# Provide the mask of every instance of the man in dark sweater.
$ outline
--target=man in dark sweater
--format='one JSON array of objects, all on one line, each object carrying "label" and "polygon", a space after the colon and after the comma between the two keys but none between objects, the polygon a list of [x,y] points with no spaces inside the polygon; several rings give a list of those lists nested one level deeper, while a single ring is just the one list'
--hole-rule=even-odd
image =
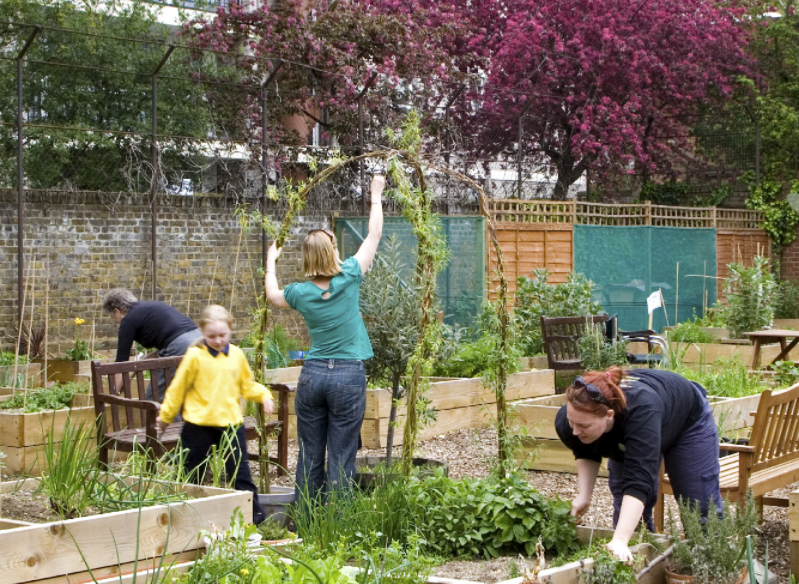
[{"label": "man in dark sweater", "polygon": [[[116,362],[128,361],[134,341],[148,348],[156,348],[158,357],[165,357],[183,355],[196,339],[202,336],[199,329],[193,321],[166,303],[155,301],[139,301],[128,289],[116,288],[111,290],[104,296],[102,306],[104,311],[114,318],[119,327]],[[159,374],[157,401],[162,403],[166,389],[164,377]],[[146,392],[146,399],[153,399],[152,385],[148,385]]]}]

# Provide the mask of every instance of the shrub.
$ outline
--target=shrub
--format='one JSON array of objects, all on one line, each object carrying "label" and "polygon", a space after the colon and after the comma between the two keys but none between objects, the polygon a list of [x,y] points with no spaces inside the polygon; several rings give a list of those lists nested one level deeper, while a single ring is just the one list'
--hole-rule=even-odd
[{"label": "shrub", "polygon": [[591,326],[579,340],[578,344],[582,367],[588,370],[602,371],[613,365],[627,365],[629,359],[624,341],[618,341],[614,344],[606,337],[601,327]]},{"label": "shrub", "polygon": [[724,311],[726,322],[733,338],[742,338],[745,331],[758,331],[771,324],[774,316],[774,305],[777,287],[774,277],[769,270],[769,260],[762,256],[755,256],[752,268],[747,268],[740,264],[734,263],[729,265],[730,275],[725,282],[725,295],[727,304]]},{"label": "shrub", "polygon": [[580,273],[570,272],[565,283],[551,286],[547,282],[550,273],[544,268],[533,270],[532,278],[522,276],[517,279],[517,288],[515,296],[515,315],[519,322],[522,353],[526,356],[540,354],[543,350],[543,344],[540,317],[585,316],[598,314],[601,310],[601,306],[591,300],[593,291],[593,283]]},{"label": "shrub", "polygon": [[774,318],[781,319],[799,319],[799,284],[794,280],[787,280],[778,282],[778,288],[775,305]]}]

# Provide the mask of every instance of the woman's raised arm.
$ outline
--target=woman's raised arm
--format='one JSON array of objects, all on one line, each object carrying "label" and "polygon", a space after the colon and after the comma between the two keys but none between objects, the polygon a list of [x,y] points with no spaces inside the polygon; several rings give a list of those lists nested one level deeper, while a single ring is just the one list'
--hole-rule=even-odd
[{"label": "woman's raised arm", "polygon": [[382,234],[383,221],[382,202],[382,193],[384,189],[386,181],[386,177],[382,175],[376,175],[372,178],[371,187],[371,204],[367,236],[354,256],[360,264],[363,275],[367,272],[375,256]]}]

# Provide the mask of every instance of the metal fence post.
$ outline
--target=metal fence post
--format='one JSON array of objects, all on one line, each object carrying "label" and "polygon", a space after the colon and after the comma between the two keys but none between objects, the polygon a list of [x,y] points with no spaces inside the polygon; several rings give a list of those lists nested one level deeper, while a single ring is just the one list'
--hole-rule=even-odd
[{"label": "metal fence post", "polygon": [[152,169],[151,192],[151,254],[152,276],[152,300],[156,300],[157,284],[157,232],[158,210],[157,192],[159,179],[159,151],[157,137],[157,77],[160,71],[174,50],[175,45],[169,45],[166,52],[152,74],[152,107],[151,130],[151,149]]},{"label": "metal fence post", "polygon": [[24,169],[23,157],[24,149],[23,145],[24,133],[23,104],[23,68],[24,58],[36,37],[42,31],[41,27],[36,26],[17,57],[17,173],[18,217],[17,233],[18,245],[18,319],[20,331],[22,327],[23,315],[24,278],[25,250],[24,244],[25,208]]}]

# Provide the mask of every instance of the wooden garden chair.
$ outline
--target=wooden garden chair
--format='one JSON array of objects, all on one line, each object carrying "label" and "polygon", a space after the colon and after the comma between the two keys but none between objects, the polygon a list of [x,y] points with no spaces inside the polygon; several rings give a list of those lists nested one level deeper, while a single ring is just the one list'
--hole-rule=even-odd
[{"label": "wooden garden chair", "polygon": [[[184,422],[172,422],[159,434],[156,429],[156,418],[162,404],[144,398],[149,380],[155,380],[157,374],[164,375],[168,387],[183,356],[178,356],[162,358],[104,364],[98,361],[91,361],[92,382],[101,465],[107,466],[109,450],[121,452],[132,452],[136,447],[150,450],[157,457],[177,446]],[[270,384],[270,390],[278,395],[278,420],[266,423],[264,428],[267,433],[278,433],[277,457],[270,457],[270,461],[277,464],[279,474],[285,475],[288,462],[288,437],[289,393],[294,389],[282,384]],[[257,430],[253,422],[245,421],[246,440],[258,439]],[[258,454],[250,455],[250,460],[258,460]],[[121,376],[121,385],[117,386],[117,376]],[[145,379],[145,373],[149,373],[149,379]]]},{"label": "wooden garden chair", "polygon": [[[719,449],[736,453],[720,458],[720,487],[722,497],[728,497],[731,502],[744,499],[748,490],[751,489],[762,514],[762,505],[767,504],[783,505],[780,500],[764,497],[767,493],[799,481],[799,383],[790,388],[776,392],[768,389],[762,393],[754,420],[749,445],[720,444]],[[662,531],[664,522],[664,494],[673,494],[667,475],[661,472],[657,503],[654,514],[656,531]]]},{"label": "wooden garden chair", "polygon": [[543,342],[548,362],[548,368],[556,370],[574,370],[582,368],[579,350],[579,339],[586,334],[590,325],[602,325],[604,334],[604,325],[610,317],[606,314],[587,317],[540,317],[541,322]]}]

